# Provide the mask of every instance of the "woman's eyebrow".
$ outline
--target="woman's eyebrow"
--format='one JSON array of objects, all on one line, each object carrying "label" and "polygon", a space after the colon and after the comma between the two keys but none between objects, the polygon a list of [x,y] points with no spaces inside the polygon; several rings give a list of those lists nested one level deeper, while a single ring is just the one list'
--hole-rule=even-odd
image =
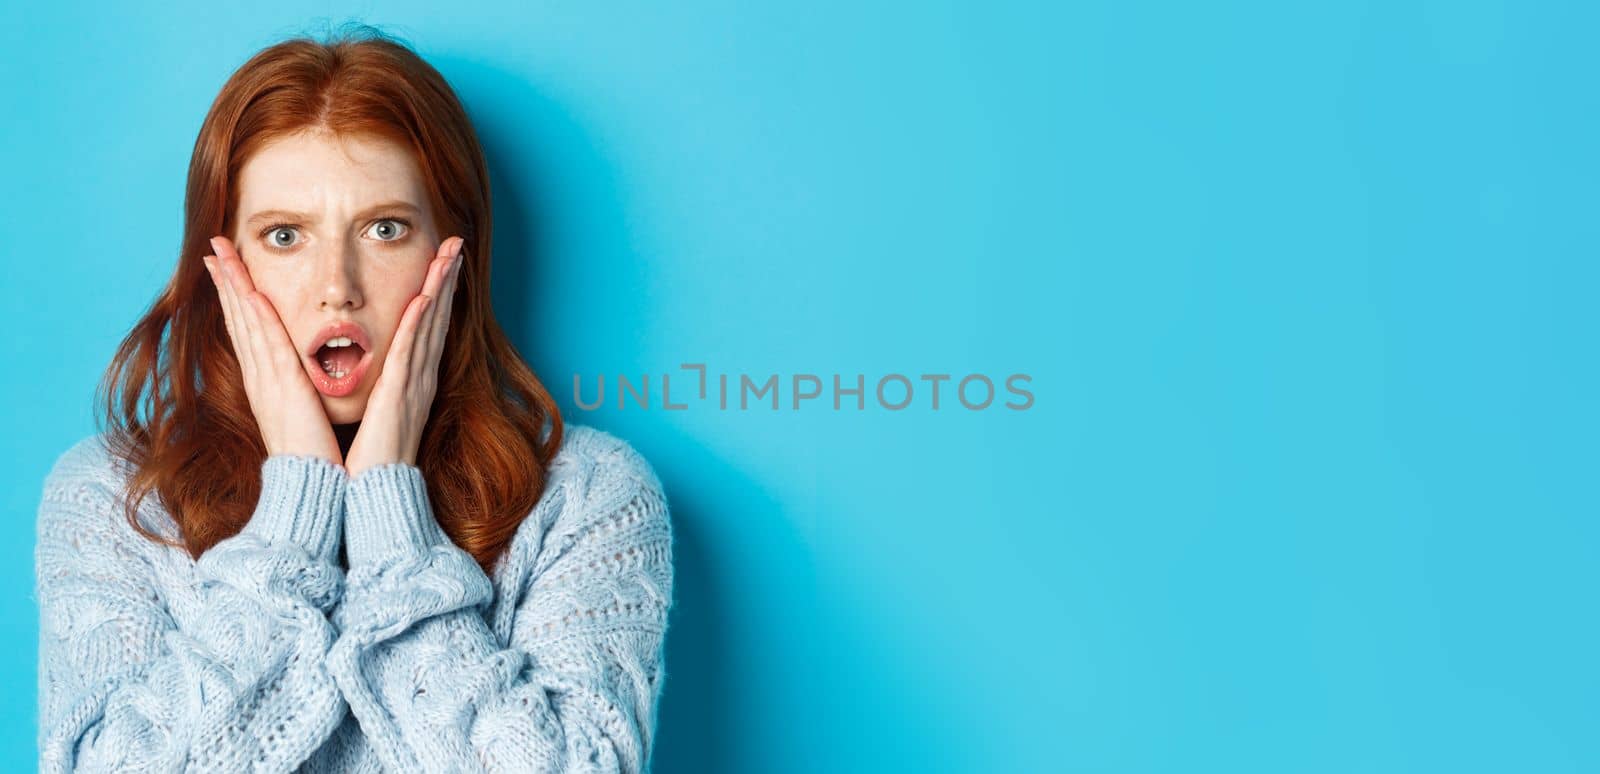
[{"label": "woman's eyebrow", "polygon": [[[272,220],[285,220],[299,222],[317,222],[317,217],[306,213],[283,209],[267,209],[255,213],[245,220],[245,225]],[[420,215],[421,211],[419,207],[409,202],[401,200],[394,200],[373,205],[358,213],[355,217],[359,219],[369,217],[382,211],[405,210]]]}]

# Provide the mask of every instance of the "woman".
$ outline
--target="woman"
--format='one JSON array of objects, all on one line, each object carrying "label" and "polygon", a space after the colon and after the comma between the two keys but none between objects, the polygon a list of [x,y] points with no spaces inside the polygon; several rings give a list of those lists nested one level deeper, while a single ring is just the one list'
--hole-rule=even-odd
[{"label": "woman", "polygon": [[465,111],[444,79],[405,45],[362,26],[326,43],[296,38],[261,51],[229,78],[201,127],[189,171],[183,248],[174,278],[120,348],[97,394],[111,429],[78,442],[57,460],[44,485],[36,557],[40,624],[40,751],[43,770],[645,771],[664,672],[664,636],[672,595],[672,538],[663,491],[651,467],[626,443],[594,429],[562,425],[556,405],[497,326],[490,309],[490,180]]}]

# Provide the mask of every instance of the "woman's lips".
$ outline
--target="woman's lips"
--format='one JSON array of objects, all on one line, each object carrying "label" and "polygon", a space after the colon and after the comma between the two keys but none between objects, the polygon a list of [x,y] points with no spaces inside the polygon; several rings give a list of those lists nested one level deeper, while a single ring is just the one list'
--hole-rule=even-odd
[{"label": "woman's lips", "polygon": [[[365,328],[355,320],[339,320],[327,323],[313,337],[310,352],[304,354],[307,371],[319,392],[330,397],[344,397],[356,391],[370,363],[374,349]],[[343,377],[335,378],[327,373],[317,356],[319,351],[329,340],[339,336],[349,337],[362,352],[360,359]]]},{"label": "woman's lips", "polygon": [[328,397],[345,397],[355,392],[369,367],[373,354],[371,350],[364,351],[359,361],[342,378],[335,378],[326,372],[313,356],[305,359],[307,371],[319,392]]}]

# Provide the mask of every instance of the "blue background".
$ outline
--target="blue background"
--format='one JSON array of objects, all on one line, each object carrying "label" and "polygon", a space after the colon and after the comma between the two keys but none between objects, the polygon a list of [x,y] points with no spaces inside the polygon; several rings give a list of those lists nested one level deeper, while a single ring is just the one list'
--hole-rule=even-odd
[{"label": "blue background", "polygon": [[[227,75],[257,49],[326,20],[363,19],[409,39],[458,89],[481,132],[496,180],[496,309],[573,420],[618,433],[653,461],[673,503],[679,577],[656,762],[658,772],[953,771],[1593,771],[1600,769],[1596,493],[1597,13],[1576,3],[1444,2],[995,3],[341,3],[283,1],[243,9],[184,2],[137,10],[9,2],[0,14],[5,250],[5,520],[0,526],[0,675],[0,768],[32,766],[37,623],[31,557],[39,485],[54,457],[92,429],[91,392],[119,340],[171,273],[180,232],[184,175],[199,121]],[[928,407],[833,411],[825,399],[799,410],[574,408],[572,377],[673,372],[686,361],[729,375],[856,374],[1031,374],[1035,403],[1028,411]]]}]

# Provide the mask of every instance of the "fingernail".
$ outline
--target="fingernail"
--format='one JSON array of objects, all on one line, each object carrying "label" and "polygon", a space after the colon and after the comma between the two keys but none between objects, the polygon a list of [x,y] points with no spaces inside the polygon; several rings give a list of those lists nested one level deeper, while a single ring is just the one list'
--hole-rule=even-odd
[{"label": "fingernail", "polygon": [[217,242],[216,237],[210,237],[208,241],[213,249],[213,251],[219,254],[221,252]]}]

